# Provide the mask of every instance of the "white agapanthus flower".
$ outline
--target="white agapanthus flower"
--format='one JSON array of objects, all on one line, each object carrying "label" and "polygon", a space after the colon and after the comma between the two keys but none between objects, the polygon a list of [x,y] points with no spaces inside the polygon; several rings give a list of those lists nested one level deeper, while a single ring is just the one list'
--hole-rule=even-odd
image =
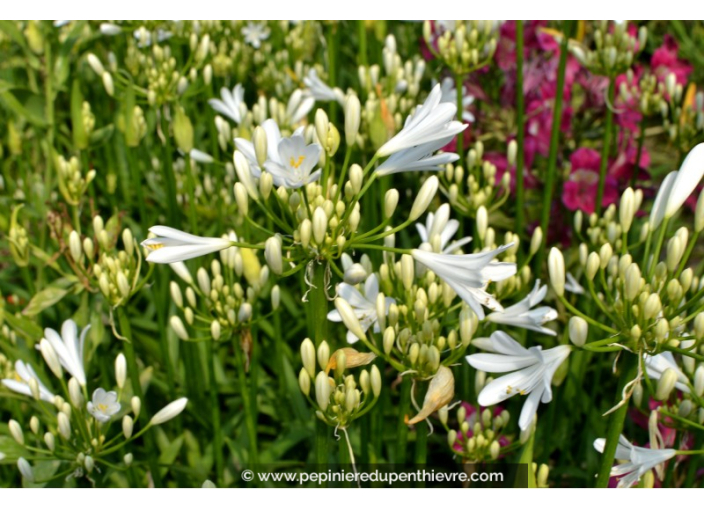
[{"label": "white agapanthus flower", "polygon": [[375,171],[378,175],[382,176],[395,173],[415,171],[445,171],[444,165],[457,161],[460,157],[454,153],[444,153],[434,154],[436,151],[445,146],[455,137],[453,136],[444,138],[399,151],[393,154],[382,163]]},{"label": "white agapanthus flower", "polygon": [[263,41],[269,38],[271,31],[265,22],[248,22],[242,29],[242,34],[244,38],[245,42],[249,44],[256,49],[260,48]]},{"label": "white agapanthus flower", "polygon": [[[457,108],[455,104],[441,102],[442,94],[439,83],[432,90],[428,97],[422,105],[417,106],[415,112],[406,119],[404,127],[377,151],[377,155],[381,157],[390,155],[406,149],[410,149],[422,145],[450,139],[466,129],[467,125],[453,119],[456,113]],[[439,145],[435,150],[443,146]]]},{"label": "white agapanthus flower", "polygon": [[489,282],[501,281],[514,275],[517,269],[514,263],[493,262],[495,257],[513,245],[505,245],[494,250],[474,254],[456,255],[434,253],[417,249],[411,251],[413,258],[431,270],[451,287],[472,309],[481,321],[485,316],[482,306],[486,307],[492,310],[503,310],[503,308],[495,298],[485,290]]},{"label": "white agapanthus flower", "polygon": [[287,104],[286,112],[286,116],[290,125],[292,126],[297,124],[307,116],[315,104],[315,98],[306,91],[302,91],[301,89],[297,89],[292,94]]},{"label": "white agapanthus flower", "polygon": [[468,236],[450,243],[451,240],[457,232],[460,225],[459,221],[454,219],[449,219],[450,209],[449,204],[444,204],[439,207],[435,213],[431,212],[427,214],[425,226],[421,223],[416,223],[416,227],[423,243],[427,243],[432,247],[434,252],[440,252],[446,254],[451,254],[468,243],[473,239]]},{"label": "white agapanthus flower", "polygon": [[644,361],[647,375],[652,379],[659,380],[667,369],[673,369],[678,377],[674,387],[685,393],[691,392],[688,385],[689,380],[679,367],[672,353],[666,351],[654,356],[644,355]]},{"label": "white agapanthus flower", "polygon": [[[612,477],[616,476],[623,477],[619,480],[617,488],[629,488],[636,484],[645,473],[671,459],[678,453],[673,449],[656,449],[634,446],[621,434],[616,450],[615,459],[622,460],[627,462],[613,466],[610,473]],[[603,453],[606,441],[603,437],[595,440],[594,445],[595,449],[601,453]]]},{"label": "white agapanthus flower", "polygon": [[[445,77],[441,83],[442,99],[440,101],[457,104],[457,96],[456,87],[453,79],[449,77]],[[462,103],[463,107],[462,112],[462,120],[469,123],[473,123],[475,120],[475,116],[470,112],[466,108],[473,104],[475,97],[467,93],[467,88],[463,84],[462,91]]]},{"label": "white agapanthus flower", "polygon": [[566,275],[566,281],[564,287],[566,291],[576,294],[584,294],[585,290],[579,283],[571,273],[567,272]]},{"label": "white agapanthus flower", "polygon": [[32,397],[32,393],[30,385],[30,380],[35,380],[38,386],[40,399],[46,402],[52,403],[54,399],[54,394],[49,391],[39,378],[34,370],[29,363],[25,363],[19,359],[15,363],[15,379],[3,379],[2,382],[5,387],[17,393]]},{"label": "white agapanthus flower", "polygon": [[317,101],[325,102],[326,101],[337,101],[340,105],[344,105],[344,101],[345,97],[343,91],[337,87],[333,88],[328,85],[319,77],[315,68],[311,68],[307,75],[303,79],[304,84],[305,84],[310,95],[312,97]]},{"label": "white agapanthus flower", "polygon": [[[349,303],[359,321],[364,332],[373,326],[373,331],[378,334],[380,330],[378,321],[376,303],[379,292],[379,285],[377,276],[374,272],[366,280],[364,286],[364,295],[354,286],[344,283],[339,284],[337,289],[339,297],[343,299]],[[328,320],[335,322],[342,322],[342,317],[336,309],[329,312],[327,316]],[[347,331],[347,342],[354,343],[359,340],[351,331]],[[396,303],[393,298],[385,297],[385,311],[387,314],[390,305]]]},{"label": "white agapanthus flower", "polygon": [[190,259],[226,249],[232,245],[229,238],[200,237],[166,226],[154,226],[148,230],[157,236],[143,241],[141,245],[149,251],[146,260],[153,263],[169,264]]},{"label": "white agapanthus flower", "polygon": [[121,407],[120,403],[118,401],[117,393],[113,391],[107,391],[102,388],[98,388],[93,393],[92,400],[87,403],[87,410],[98,422],[103,423],[107,422],[120,411]]},{"label": "white agapanthus flower", "polygon": [[570,346],[562,345],[543,351],[540,346],[525,348],[504,332],[498,331],[487,338],[473,340],[472,344],[488,352],[469,355],[466,358],[470,365],[476,369],[491,373],[510,373],[493,380],[483,388],[478,397],[478,403],[483,407],[495,405],[517,394],[528,395],[519,418],[519,426],[523,431],[530,427],[540,402],[547,403],[552,400],[551,382],[555,372],[570,353]]},{"label": "white agapanthus flower", "polygon": [[319,179],[321,175],[321,169],[313,170],[318,165],[322,147],[317,143],[307,144],[302,134],[295,134],[291,137],[281,139],[278,143],[276,153],[270,154],[270,158],[264,163],[264,167],[272,176],[275,185],[293,189],[304,186]]},{"label": "white agapanthus flower", "polygon": [[83,354],[86,335],[91,327],[88,324],[82,331],[79,338],[77,325],[73,320],[69,319],[62,324],[61,334],[50,328],[44,329],[44,336],[56,353],[63,368],[73,376],[81,386],[86,386],[86,379],[84,365],[84,358]]},{"label": "white agapanthus flower", "polygon": [[664,214],[666,218],[672,217],[681,207],[697,186],[704,175],[704,143],[700,143],[689,152],[682,164],[672,183],[672,185],[667,197]]},{"label": "white agapanthus flower", "polygon": [[[146,27],[142,26],[134,31],[133,34],[134,38],[138,41],[138,47],[142,48],[151,46],[152,42],[152,34]],[[157,42],[162,42],[172,37],[173,35],[171,32],[163,29],[158,29],[156,32],[156,38]]]},{"label": "white agapanthus flower", "polygon": [[217,112],[229,118],[238,124],[242,121],[247,109],[244,99],[244,89],[241,84],[237,84],[231,91],[224,86],[221,90],[221,99],[212,99],[208,100],[209,105]]},{"label": "white agapanthus flower", "polygon": [[[268,119],[261,124],[266,135],[267,143],[267,160],[272,161],[279,162],[280,159],[278,147],[283,138],[278,125],[273,119]],[[241,138],[235,138],[234,142],[236,147],[245,157],[249,165],[253,177],[260,178],[262,170],[258,162],[252,141]],[[300,127],[294,131],[293,136],[303,136],[304,127]]]},{"label": "white agapanthus flower", "polygon": [[540,287],[540,280],[537,280],[533,289],[524,299],[502,311],[489,314],[486,318],[490,322],[523,328],[539,332],[547,335],[556,336],[556,332],[543,326],[544,323],[555,320],[558,315],[556,310],[548,306],[538,306],[544,299],[547,293],[547,285]]}]

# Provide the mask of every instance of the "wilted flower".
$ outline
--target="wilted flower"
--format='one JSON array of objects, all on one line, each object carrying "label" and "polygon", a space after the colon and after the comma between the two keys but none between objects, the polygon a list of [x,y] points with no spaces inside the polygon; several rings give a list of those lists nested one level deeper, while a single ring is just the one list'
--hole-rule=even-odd
[{"label": "wilted flower", "polygon": [[436,373],[431,380],[424,399],[423,405],[418,414],[408,421],[409,426],[425,419],[431,414],[450,403],[454,395],[454,377],[451,370],[445,366],[441,365]]}]

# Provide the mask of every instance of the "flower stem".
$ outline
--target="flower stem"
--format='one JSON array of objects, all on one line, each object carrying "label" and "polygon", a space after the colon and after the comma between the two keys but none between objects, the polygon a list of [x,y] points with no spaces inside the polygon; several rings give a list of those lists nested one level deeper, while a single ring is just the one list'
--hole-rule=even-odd
[{"label": "flower stem", "polygon": [[[608,484],[620,435],[621,435],[628,410],[628,399],[610,415],[605,445],[602,457],[601,465],[599,469],[596,487],[601,488],[606,488]],[[622,393],[623,388],[635,378],[637,371],[638,357],[624,352],[625,359],[618,385],[618,393],[616,397],[619,401],[623,398]]]},{"label": "flower stem", "polygon": [[215,359],[217,354],[216,343],[212,341],[207,343],[208,347],[208,357],[210,361],[209,379],[210,387],[211,411],[214,435],[213,440],[213,449],[215,461],[215,467],[216,485],[222,486],[224,465],[223,454],[223,439],[221,426],[220,407],[218,395],[218,387],[215,370]]},{"label": "flower stem", "polygon": [[613,126],[613,105],[615,97],[615,76],[610,76],[609,81],[606,118],[603,139],[599,180],[595,208],[597,216],[601,214],[606,179]]},{"label": "flower stem", "polygon": [[[117,307],[116,312],[122,336],[128,339],[124,344],[124,348],[128,371],[133,389],[133,394],[140,399],[142,406],[142,411],[135,421],[139,421],[148,414],[147,407],[140,381],[139,373],[134,348],[134,340],[129,319],[126,314],[123,307]],[[158,466],[156,452],[154,446],[153,432],[149,431],[145,436],[144,440],[147,453],[149,468],[154,482],[154,486],[158,488],[163,486],[160,469]]]},{"label": "flower stem", "polygon": [[[563,106],[564,88],[566,65],[568,53],[568,41],[573,21],[565,20],[563,24],[563,37],[560,49],[560,54],[558,66],[556,90],[552,122],[552,126],[547,171],[544,186],[541,226],[543,234],[543,248],[547,243],[552,206],[552,202],[556,178],[558,149],[560,137]],[[537,253],[535,271],[540,274],[546,249],[540,249]]]},{"label": "flower stem", "polygon": [[[310,297],[308,303],[309,331],[317,348],[327,337],[327,317],[328,305],[325,286],[325,282],[326,264],[322,263],[313,262],[313,276],[312,278],[313,286],[310,290]],[[316,418],[315,458],[318,465],[322,467],[328,464],[329,456],[329,428],[327,424]]]},{"label": "flower stem", "polygon": [[408,426],[406,422],[406,417],[410,407],[412,379],[410,375],[404,375],[402,381],[400,388],[400,398],[398,416],[398,426],[395,464],[406,464]]},{"label": "flower stem", "polygon": [[166,183],[166,191],[168,206],[168,211],[169,225],[174,228],[180,228],[181,223],[180,220],[179,207],[177,201],[177,189],[175,176],[173,168],[173,154],[169,129],[169,124],[165,116],[162,111],[162,129],[164,138],[163,153],[163,165],[164,179]]},{"label": "flower stem", "polygon": [[245,416],[245,424],[249,441],[249,466],[255,466],[258,462],[257,431],[256,420],[256,416],[251,400],[251,394],[247,379],[245,355],[239,341],[241,336],[236,334],[233,338],[233,346],[238,364],[238,375]]},{"label": "flower stem", "polygon": [[524,112],[523,77],[524,42],[523,31],[523,20],[516,20],[516,124],[517,136],[516,141],[517,145],[516,164],[516,218],[515,229],[520,238],[524,232],[524,174]]}]

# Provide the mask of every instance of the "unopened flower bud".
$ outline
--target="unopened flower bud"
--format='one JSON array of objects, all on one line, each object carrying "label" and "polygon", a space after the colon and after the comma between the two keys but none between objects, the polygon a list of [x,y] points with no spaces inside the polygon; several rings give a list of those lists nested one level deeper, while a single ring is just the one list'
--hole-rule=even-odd
[{"label": "unopened flower bud", "polygon": [[384,207],[384,212],[385,218],[391,218],[395,211],[399,200],[399,193],[397,189],[393,188],[388,190],[385,196]]},{"label": "unopened flower bud", "polygon": [[283,271],[283,264],[281,240],[279,236],[272,236],[265,242],[265,258],[268,265],[274,274],[280,275]]},{"label": "unopened flower bud", "polygon": [[122,421],[122,428],[125,439],[129,439],[132,437],[133,431],[134,422],[131,416],[125,414]]},{"label": "unopened flower bud", "polygon": [[658,400],[663,401],[667,399],[674,388],[678,378],[677,372],[673,368],[669,368],[664,371],[658,382],[656,391],[655,395],[655,399]]},{"label": "unopened flower bud", "polygon": [[313,214],[312,228],[313,234],[313,238],[318,246],[322,246],[324,243],[328,225],[328,217],[325,211],[322,207],[317,207]]},{"label": "unopened flower bud", "polygon": [[359,99],[355,94],[349,94],[345,101],[344,107],[345,123],[345,141],[348,148],[354,145],[357,137],[361,120],[361,107]]},{"label": "unopened flower bud", "polygon": [[576,346],[581,348],[585,345],[588,333],[588,323],[583,318],[576,316],[572,316],[569,321],[569,337],[571,342]]},{"label": "unopened flower bud", "polygon": [[166,422],[178,416],[185,408],[188,402],[187,398],[183,397],[172,402],[159,411],[156,415],[154,415],[150,421],[150,425],[158,425]]},{"label": "unopened flower bud", "polygon": [[549,254],[548,263],[549,274],[551,283],[555,292],[559,296],[564,296],[565,276],[564,258],[562,252],[556,248],[552,248]]},{"label": "unopened flower bud", "polygon": [[436,194],[440,182],[436,176],[431,176],[424,182],[419,191],[413,204],[409,217],[409,221],[413,221],[420,217],[427,209]]},{"label": "unopened flower bud", "polygon": [[317,375],[315,381],[316,402],[323,412],[326,410],[330,402],[330,397],[331,391],[329,379],[326,373],[320,370]]}]

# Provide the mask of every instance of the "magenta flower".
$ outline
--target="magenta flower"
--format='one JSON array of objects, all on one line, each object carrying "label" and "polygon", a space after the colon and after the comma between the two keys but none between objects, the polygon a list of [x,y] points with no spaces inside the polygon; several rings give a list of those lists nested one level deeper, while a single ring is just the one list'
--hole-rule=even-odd
[{"label": "magenta flower", "polygon": [[[599,170],[601,157],[597,151],[587,148],[580,148],[572,154],[570,159],[572,168],[569,178],[564,184],[562,199],[564,205],[571,211],[580,210],[589,214],[594,213],[599,181]],[[602,206],[607,206],[617,201],[619,197],[617,182],[613,177],[607,175],[606,179]]]},{"label": "magenta flower", "polygon": [[690,74],[693,70],[692,66],[685,61],[678,58],[678,43],[670,34],[666,34],[662,45],[654,51],[651,60],[651,68],[653,73],[657,76],[659,81],[663,82],[670,73],[675,74],[677,83],[684,86],[687,82]]}]

